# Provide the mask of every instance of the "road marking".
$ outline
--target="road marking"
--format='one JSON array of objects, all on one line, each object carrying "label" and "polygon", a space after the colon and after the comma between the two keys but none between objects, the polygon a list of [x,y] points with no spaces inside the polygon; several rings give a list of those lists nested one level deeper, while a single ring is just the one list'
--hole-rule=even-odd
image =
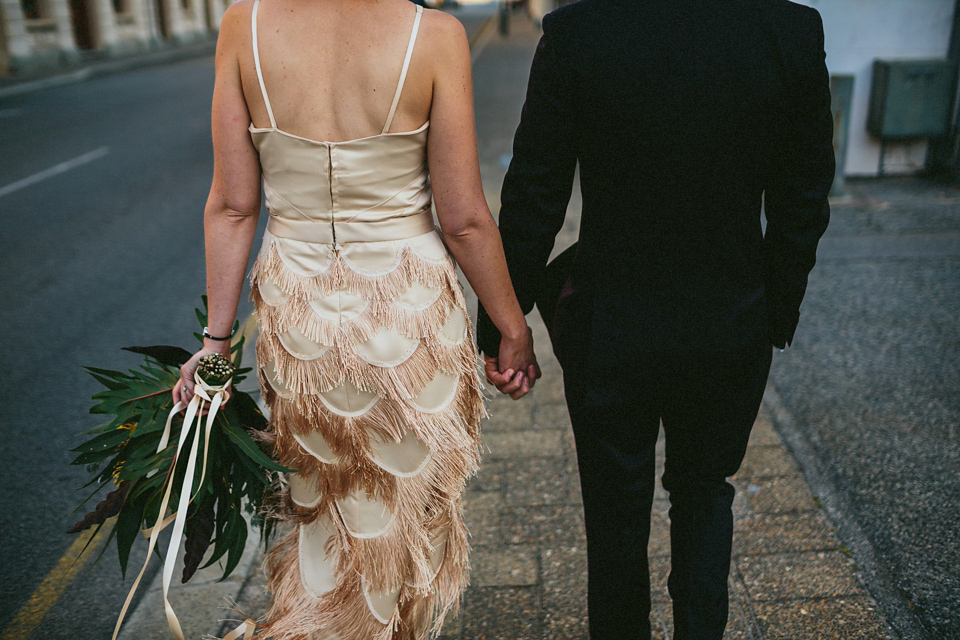
[{"label": "road marking", "polygon": [[[109,519],[92,540],[94,528],[80,534],[34,592],[29,599],[20,609],[5,629],[0,640],[25,640],[30,637],[76,575],[83,567],[98,545],[108,536],[113,524],[113,519]],[[87,554],[81,555],[89,540],[90,544]]]},{"label": "road marking", "polygon": [[62,163],[58,164],[43,171],[34,174],[0,188],[0,197],[4,196],[40,182],[49,178],[55,176],[103,157],[109,153],[109,147],[104,146]]}]

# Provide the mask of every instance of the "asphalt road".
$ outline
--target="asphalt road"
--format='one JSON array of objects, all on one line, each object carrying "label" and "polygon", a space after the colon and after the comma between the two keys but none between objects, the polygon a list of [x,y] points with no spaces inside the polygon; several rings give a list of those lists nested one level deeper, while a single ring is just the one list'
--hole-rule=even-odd
[{"label": "asphalt road", "polygon": [[[0,472],[0,574],[0,630],[7,626],[74,539],[63,532],[79,517],[71,512],[79,500],[84,470],[68,466],[77,433],[102,421],[86,413],[98,384],[79,369],[84,364],[120,369],[136,366],[139,358],[118,349],[133,344],[178,344],[192,349],[197,322],[193,312],[204,290],[202,212],[212,172],[209,114],[213,74],[212,58],[205,57],[0,99],[0,290],[0,397],[0,422],[3,432]],[[32,638],[86,640],[108,638],[132,578],[122,584],[113,549],[97,565],[85,567],[69,585]],[[77,158],[77,166],[14,191],[10,185]]]}]

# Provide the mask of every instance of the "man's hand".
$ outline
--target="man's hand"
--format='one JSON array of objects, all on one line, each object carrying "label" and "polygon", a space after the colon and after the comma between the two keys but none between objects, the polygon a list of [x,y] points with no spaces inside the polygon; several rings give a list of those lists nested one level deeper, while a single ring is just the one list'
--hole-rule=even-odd
[{"label": "man's hand", "polygon": [[515,371],[510,369],[500,372],[498,359],[484,355],[484,368],[487,381],[492,384],[502,393],[509,396],[515,400],[521,398],[529,392],[541,374],[537,364],[533,364],[522,371]]}]

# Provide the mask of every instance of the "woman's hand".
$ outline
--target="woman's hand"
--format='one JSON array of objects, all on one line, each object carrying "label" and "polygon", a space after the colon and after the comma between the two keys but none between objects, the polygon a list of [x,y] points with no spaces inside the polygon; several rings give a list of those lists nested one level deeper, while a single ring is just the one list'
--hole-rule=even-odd
[{"label": "woman's hand", "polygon": [[498,357],[496,358],[484,355],[486,379],[502,393],[509,395],[516,400],[527,394],[533,387],[537,379],[541,377],[541,372],[533,348],[532,333],[528,326],[516,338],[502,337]]},{"label": "woman's hand", "polygon": [[191,357],[180,369],[180,379],[172,390],[174,403],[181,402],[186,406],[193,397],[195,384],[194,375],[198,366],[199,361],[203,356],[211,354],[220,354],[230,359],[230,341],[224,341],[214,346],[205,346]]}]

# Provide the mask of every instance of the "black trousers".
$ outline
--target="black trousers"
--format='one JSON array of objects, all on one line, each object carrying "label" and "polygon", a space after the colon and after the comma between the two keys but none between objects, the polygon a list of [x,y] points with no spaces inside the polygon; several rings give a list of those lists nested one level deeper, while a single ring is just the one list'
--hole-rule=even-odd
[{"label": "black trousers", "polygon": [[596,367],[564,367],[565,390],[576,442],[586,522],[589,575],[588,598],[591,640],[649,640],[650,589],[647,550],[655,476],[655,449],[661,420],[665,431],[666,459],[662,481],[670,500],[671,570],[667,587],[672,599],[676,640],[721,640],[729,613],[727,588],[733,527],[731,507],[735,489],[725,480],[737,471],[745,454],[749,434],[758,411],[771,361],[771,348],[764,335],[726,348],[658,348],[634,354],[634,366],[625,369],[623,362],[604,372]]}]

